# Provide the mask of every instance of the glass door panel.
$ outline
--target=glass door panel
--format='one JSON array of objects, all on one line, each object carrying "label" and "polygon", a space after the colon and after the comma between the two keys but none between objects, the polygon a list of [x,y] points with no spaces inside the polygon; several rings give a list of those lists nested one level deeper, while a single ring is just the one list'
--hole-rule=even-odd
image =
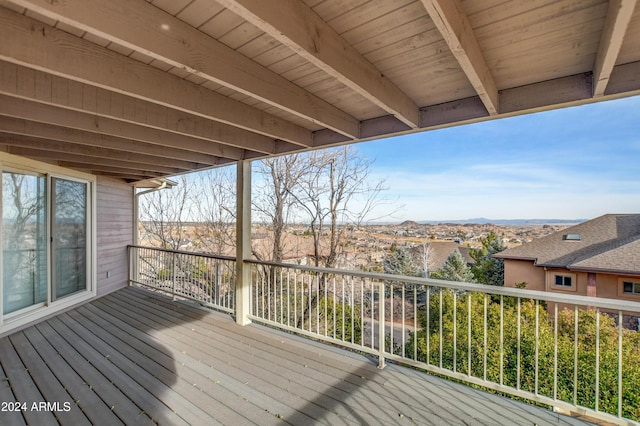
[{"label": "glass door panel", "polygon": [[57,178],[52,178],[52,283],[53,289],[52,294],[54,300],[86,289],[87,283],[87,187],[85,183]]},{"label": "glass door panel", "polygon": [[3,251],[2,255],[3,271],[3,313],[7,314],[47,301],[47,292],[46,195],[46,177],[42,176],[8,172],[2,172],[2,231]]}]

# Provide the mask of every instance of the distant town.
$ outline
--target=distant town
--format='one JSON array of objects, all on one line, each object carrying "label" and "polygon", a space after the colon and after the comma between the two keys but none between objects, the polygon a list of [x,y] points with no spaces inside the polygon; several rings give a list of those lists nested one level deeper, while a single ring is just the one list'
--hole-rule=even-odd
[{"label": "distant town", "polygon": [[[341,227],[341,241],[337,268],[375,270],[390,252],[398,248],[410,248],[429,244],[448,243],[470,248],[480,248],[482,239],[486,237],[492,232],[500,238],[507,249],[559,231],[580,222],[561,220],[511,220],[490,222],[485,219],[477,221],[485,223],[458,223],[451,221],[440,223],[419,223],[412,220],[394,224],[348,225]],[[210,230],[205,224],[190,222],[180,224],[181,229],[179,243],[170,248],[188,251],[213,252],[217,254],[235,255],[235,244],[232,225],[227,225],[225,232]],[[311,264],[310,258],[313,252],[313,239],[307,224],[289,224],[283,239],[283,262],[302,265]],[[252,229],[253,253],[265,259],[269,259],[272,241],[272,233],[268,225],[254,224]],[[141,227],[141,244],[158,246],[157,235],[144,231],[144,223]],[[165,224],[165,233],[175,233],[176,224]]]}]

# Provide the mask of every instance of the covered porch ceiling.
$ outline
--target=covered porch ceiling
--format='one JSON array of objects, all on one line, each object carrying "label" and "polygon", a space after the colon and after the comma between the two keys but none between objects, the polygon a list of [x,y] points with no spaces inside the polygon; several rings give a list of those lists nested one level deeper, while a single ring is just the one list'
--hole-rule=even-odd
[{"label": "covered porch ceiling", "polygon": [[213,167],[233,162],[408,133],[625,96],[640,94],[640,8],[635,0],[189,0],[0,0],[0,150],[74,169],[135,182]]}]

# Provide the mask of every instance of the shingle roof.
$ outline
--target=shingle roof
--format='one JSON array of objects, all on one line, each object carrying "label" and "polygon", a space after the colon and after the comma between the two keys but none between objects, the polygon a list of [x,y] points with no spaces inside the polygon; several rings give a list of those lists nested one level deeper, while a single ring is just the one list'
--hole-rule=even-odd
[{"label": "shingle roof", "polygon": [[[434,242],[429,242],[429,270],[434,271],[440,269],[444,264],[451,253],[456,250],[459,251],[466,264],[475,264],[475,260],[470,256],[469,248],[452,241],[436,241]],[[417,257],[421,256],[423,248],[419,245],[412,248],[411,251],[412,255]]]},{"label": "shingle roof", "polygon": [[[640,274],[640,214],[607,214],[564,230],[494,255],[500,258],[534,260],[537,266],[558,267],[566,269],[604,271],[620,273]],[[580,239],[576,241],[564,239],[566,234],[580,234]]]}]

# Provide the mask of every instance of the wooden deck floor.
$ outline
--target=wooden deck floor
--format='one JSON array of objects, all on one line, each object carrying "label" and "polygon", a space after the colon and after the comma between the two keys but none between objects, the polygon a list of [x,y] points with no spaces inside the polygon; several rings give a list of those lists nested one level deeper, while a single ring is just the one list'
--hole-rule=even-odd
[{"label": "wooden deck floor", "polygon": [[[394,365],[379,371],[373,361],[355,354],[255,325],[240,328],[227,316],[183,304],[141,289],[127,288],[0,340],[0,377],[7,378],[0,383],[0,424],[64,425],[169,424],[214,425],[274,424],[385,425],[398,424],[485,425],[506,424],[511,425],[580,424],[584,422]],[[7,411],[15,400],[21,403],[18,411]]]}]

